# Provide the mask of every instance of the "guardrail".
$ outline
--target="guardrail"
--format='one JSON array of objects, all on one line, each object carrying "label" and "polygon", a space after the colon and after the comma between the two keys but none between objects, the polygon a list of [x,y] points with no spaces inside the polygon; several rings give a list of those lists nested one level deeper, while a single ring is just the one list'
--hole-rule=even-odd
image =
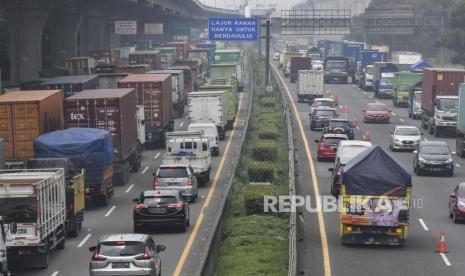
[{"label": "guardrail", "polygon": [[[292,112],[286,94],[282,92],[284,91],[283,85],[277,75],[277,71],[273,70],[273,66],[270,66],[270,70],[272,71],[272,75],[274,79],[281,96],[282,100],[283,113],[286,123],[288,131],[289,169],[289,184],[288,188],[290,197],[295,195],[295,155],[293,126],[292,116]],[[289,225],[289,255],[288,272],[288,276],[293,276],[297,275],[297,235],[296,212],[290,212]]]}]

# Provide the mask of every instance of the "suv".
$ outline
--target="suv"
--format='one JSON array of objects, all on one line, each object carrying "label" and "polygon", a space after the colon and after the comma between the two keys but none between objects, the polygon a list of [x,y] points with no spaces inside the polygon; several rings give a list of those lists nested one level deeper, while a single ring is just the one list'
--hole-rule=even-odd
[{"label": "suv", "polygon": [[354,138],[354,133],[353,129],[352,122],[350,121],[346,118],[332,118],[329,123],[329,124],[323,131],[324,134],[328,133],[341,134],[346,134],[349,140],[353,140]]},{"label": "suv", "polygon": [[217,126],[213,123],[191,123],[188,128],[188,131],[203,131],[205,137],[208,138],[210,147],[211,148],[212,156],[218,156],[219,154],[219,136]]},{"label": "suv", "polygon": [[192,167],[187,165],[161,165],[155,173],[153,173],[154,179],[154,190],[178,190],[183,198],[188,198],[190,202],[195,202],[198,194],[198,182]]},{"label": "suv", "polygon": [[310,124],[310,128],[311,130],[318,129],[324,129],[329,123],[331,119],[332,118],[337,117],[336,109],[334,108],[318,108],[313,111],[310,115],[310,120],[311,120]]},{"label": "suv", "polygon": [[413,163],[414,171],[419,177],[423,172],[439,173],[444,172],[450,177],[452,177],[454,173],[454,161],[452,155],[456,153],[451,151],[447,143],[443,141],[421,141],[414,153],[414,159]]},{"label": "suv", "polygon": [[111,234],[100,237],[96,246],[90,247],[88,251],[93,252],[89,266],[89,272],[91,276],[108,275],[136,275],[161,276],[161,260],[159,254],[167,248],[163,245],[156,245],[152,238],[148,235],[142,234]]}]

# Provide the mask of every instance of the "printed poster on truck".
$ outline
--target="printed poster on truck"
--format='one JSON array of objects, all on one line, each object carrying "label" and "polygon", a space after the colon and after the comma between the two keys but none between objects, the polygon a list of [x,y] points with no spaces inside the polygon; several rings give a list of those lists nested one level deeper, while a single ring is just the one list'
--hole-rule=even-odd
[{"label": "printed poster on truck", "polygon": [[137,21],[115,21],[115,34],[120,35],[136,35],[137,33]]}]

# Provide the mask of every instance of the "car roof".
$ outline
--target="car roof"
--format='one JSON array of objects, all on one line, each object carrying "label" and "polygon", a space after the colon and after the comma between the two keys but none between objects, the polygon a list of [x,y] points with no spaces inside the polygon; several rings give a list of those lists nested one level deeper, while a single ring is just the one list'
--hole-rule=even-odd
[{"label": "car roof", "polygon": [[188,165],[180,164],[175,164],[171,165],[160,165],[159,168],[164,168],[162,169],[169,168],[185,168],[189,167]]},{"label": "car roof", "polygon": [[367,106],[388,106],[386,104],[379,102],[376,102],[372,103],[368,103]]},{"label": "car roof", "polygon": [[420,145],[424,146],[425,145],[432,146],[436,145],[437,146],[448,146],[448,144],[444,141],[422,141],[421,140]]},{"label": "car roof", "polygon": [[216,124],[212,123],[193,123],[189,124],[189,127],[216,127]]},{"label": "car roof", "polygon": [[147,190],[143,192],[143,196],[145,197],[156,196],[158,195],[163,196],[172,196],[179,197],[180,192],[178,191],[180,190],[170,190],[166,189],[168,190]]},{"label": "car roof", "polygon": [[408,129],[417,129],[418,131],[418,127],[414,126],[398,125],[394,127],[396,128],[395,129],[401,128]]},{"label": "car roof", "polygon": [[127,241],[144,242],[149,238],[149,236],[145,234],[125,233],[122,233],[118,234],[110,234],[101,236],[99,240],[99,243],[106,242]]},{"label": "car roof", "polygon": [[314,99],[314,102],[321,101],[335,101],[333,100],[335,99],[326,97],[324,98],[318,98]]},{"label": "car roof", "polygon": [[347,140],[345,141],[340,141],[342,142],[338,145],[341,146],[360,146],[369,147],[373,146],[371,142],[367,141],[357,140]]},{"label": "car roof", "polygon": [[345,134],[338,134],[330,133],[326,133],[321,136],[324,138],[344,138],[348,139],[348,136]]},{"label": "car roof", "polygon": [[322,108],[324,107],[319,107],[314,109],[313,111],[329,111],[327,110],[332,111],[336,111],[336,110],[335,108],[331,108],[326,106],[327,107]]},{"label": "car roof", "polygon": [[338,118],[331,118],[330,122],[331,121],[340,122],[347,122],[350,120],[347,118],[340,117]]}]

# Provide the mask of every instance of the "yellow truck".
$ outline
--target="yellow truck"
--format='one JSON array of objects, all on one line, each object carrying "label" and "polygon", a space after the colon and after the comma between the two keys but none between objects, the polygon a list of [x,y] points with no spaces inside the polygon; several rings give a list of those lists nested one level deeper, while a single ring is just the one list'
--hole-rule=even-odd
[{"label": "yellow truck", "polygon": [[404,244],[407,238],[409,222],[409,213],[412,183],[411,174],[403,168],[401,164],[397,161],[387,152],[379,146],[375,146],[359,154],[342,168],[341,179],[341,184],[340,225],[340,239],[343,244],[360,244],[393,245],[399,246]]}]

